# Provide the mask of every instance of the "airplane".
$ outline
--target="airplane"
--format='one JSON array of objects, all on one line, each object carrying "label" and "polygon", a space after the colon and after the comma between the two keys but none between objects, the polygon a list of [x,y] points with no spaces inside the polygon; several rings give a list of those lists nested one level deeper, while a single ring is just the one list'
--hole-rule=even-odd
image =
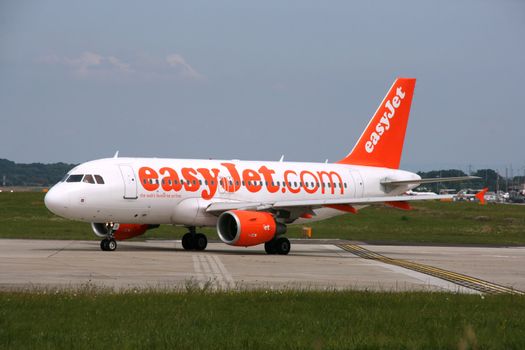
[{"label": "airplane", "polygon": [[364,207],[375,204],[383,204],[402,209],[410,209],[409,201],[450,199],[453,195],[430,195],[408,196],[403,194],[424,183],[467,180],[477,178],[472,176],[423,179],[417,174],[399,169],[403,146],[416,80],[412,78],[397,78],[349,154],[335,163],[329,163],[269,161],[137,158],[114,157],[86,162],[70,170],[63,179],[49,190],[45,197],[45,205],[54,214],[70,219],[90,223],[95,234],[102,238],[100,246],[103,251],[114,251],[117,247],[116,240],[124,240],[141,235],[163,224],[184,226],[189,230],[182,238],[182,245],[185,250],[203,251],[207,246],[207,237],[196,229],[215,226],[220,240],[228,245],[244,247],[264,244],[266,254],[287,255],[292,247],[285,235],[287,225],[309,223],[348,213],[356,213]]}]

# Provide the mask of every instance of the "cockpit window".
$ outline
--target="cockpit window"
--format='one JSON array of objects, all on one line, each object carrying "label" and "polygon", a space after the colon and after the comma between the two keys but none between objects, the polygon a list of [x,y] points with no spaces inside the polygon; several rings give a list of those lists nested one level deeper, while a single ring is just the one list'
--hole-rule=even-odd
[{"label": "cockpit window", "polygon": [[95,178],[97,183],[100,184],[104,184],[104,182],[103,178],[99,175],[94,175]]},{"label": "cockpit window", "polygon": [[70,175],[66,181],[67,182],[81,182],[81,181],[83,177],[83,175]]},{"label": "cockpit window", "polygon": [[92,175],[85,175],[83,179],[83,182],[86,183],[95,184],[95,181]]}]

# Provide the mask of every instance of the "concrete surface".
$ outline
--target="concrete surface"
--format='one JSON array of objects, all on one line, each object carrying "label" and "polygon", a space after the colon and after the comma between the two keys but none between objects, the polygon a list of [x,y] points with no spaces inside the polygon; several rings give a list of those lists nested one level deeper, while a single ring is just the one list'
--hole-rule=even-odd
[{"label": "concrete surface", "polygon": [[[180,241],[120,242],[116,252],[102,252],[97,241],[22,240],[10,239],[0,239],[0,289],[67,288],[90,286],[109,288],[116,290],[154,288],[182,289],[198,287],[216,289],[277,289],[288,288],[311,289],[348,289],[394,291],[417,290],[449,290],[469,293],[473,291],[434,277],[377,261],[362,259],[331,244],[302,244],[292,241],[292,252],[287,256],[265,255],[263,247],[239,248],[220,243],[210,243],[206,252],[191,252],[182,250]],[[392,246],[379,246],[365,245],[366,248],[392,258],[405,259],[458,272],[515,288],[525,290],[525,247],[507,248]]]}]

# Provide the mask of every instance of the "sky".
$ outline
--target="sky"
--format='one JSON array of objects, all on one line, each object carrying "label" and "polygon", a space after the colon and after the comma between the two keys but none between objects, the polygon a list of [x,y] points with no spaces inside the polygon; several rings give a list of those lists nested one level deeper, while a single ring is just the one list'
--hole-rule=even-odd
[{"label": "sky", "polygon": [[519,0],[359,1],[135,1],[9,0],[0,2],[0,157],[19,162],[79,162],[112,156],[118,149],[121,156],[277,160],[284,154],[288,161],[336,161],[344,157],[351,149],[396,77],[416,77],[417,82],[401,165],[410,171],[449,168],[500,168],[512,165],[516,175],[525,171],[524,143],[525,119],[525,2]]}]

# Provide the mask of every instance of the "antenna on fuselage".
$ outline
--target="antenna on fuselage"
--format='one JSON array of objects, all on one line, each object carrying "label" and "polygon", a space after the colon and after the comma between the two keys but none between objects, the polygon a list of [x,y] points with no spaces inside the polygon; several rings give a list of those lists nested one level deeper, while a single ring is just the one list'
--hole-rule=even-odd
[{"label": "antenna on fuselage", "polygon": [[325,162],[326,165],[328,163],[328,159],[326,159]]},{"label": "antenna on fuselage", "polygon": [[283,162],[284,158],[284,154],[283,154],[280,159],[279,162]]},{"label": "antenna on fuselage", "polygon": [[118,158],[119,154],[119,151],[117,150],[114,155],[113,158]]}]

